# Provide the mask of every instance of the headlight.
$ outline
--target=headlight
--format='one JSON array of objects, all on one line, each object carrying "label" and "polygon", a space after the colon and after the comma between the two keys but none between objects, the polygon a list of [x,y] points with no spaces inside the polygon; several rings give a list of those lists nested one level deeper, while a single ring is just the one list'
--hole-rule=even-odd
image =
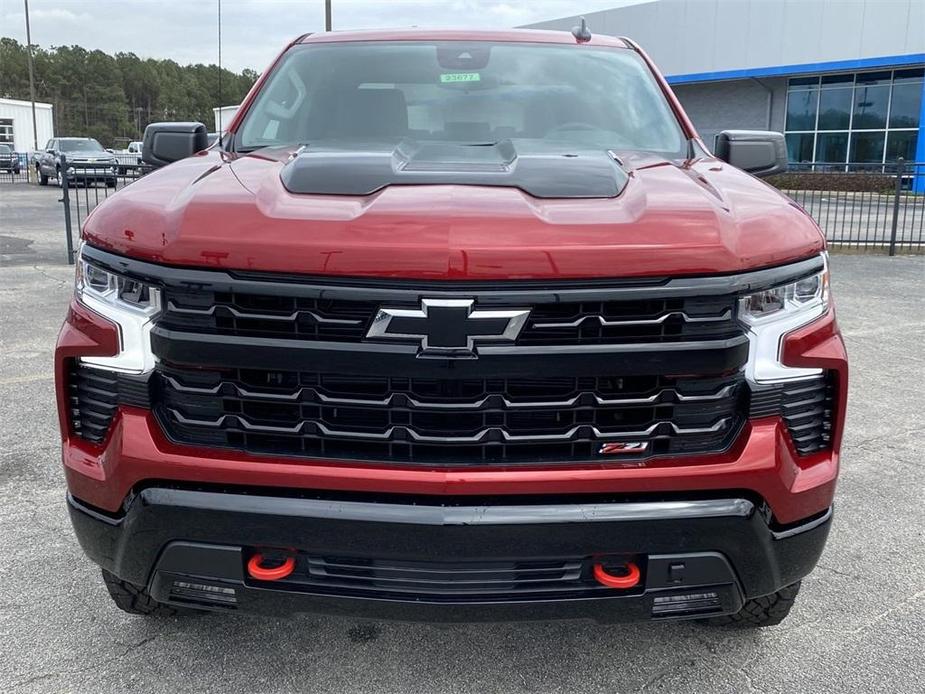
[{"label": "headlight", "polygon": [[110,357],[81,357],[82,362],[99,367],[134,373],[142,373],[154,368],[154,358],[150,348],[150,333],[153,319],[161,310],[161,294],[159,289],[127,277],[108,271],[84,258],[82,252],[78,252],[75,295],[79,302],[118,325],[120,336],[120,353]]},{"label": "headlight", "polygon": [[765,382],[803,378],[821,373],[821,369],[789,367],[780,362],[781,341],[786,334],[815,320],[827,312],[829,300],[829,277],[827,255],[823,254],[823,269],[819,272],[788,284],[764,290],[740,298],[738,308],[738,319],[746,326],[750,343],[749,361],[746,370],[746,377],[753,382]]}]

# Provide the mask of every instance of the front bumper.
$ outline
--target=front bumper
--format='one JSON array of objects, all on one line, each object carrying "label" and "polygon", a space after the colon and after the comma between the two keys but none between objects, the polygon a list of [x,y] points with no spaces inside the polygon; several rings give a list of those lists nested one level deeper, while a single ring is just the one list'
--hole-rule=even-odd
[{"label": "front bumper", "polygon": [[[456,506],[433,498],[416,501],[273,496],[269,490],[245,493],[152,487],[139,492],[118,517],[99,512],[69,496],[69,511],[83,550],[98,564],[123,579],[148,587],[155,599],[171,604],[204,608],[286,612],[306,610],[395,620],[458,621],[570,618],[588,618],[604,622],[656,618],[695,618],[737,612],[745,599],[769,594],[804,577],[817,562],[829,531],[831,509],[800,524],[784,528],[772,528],[752,502],[743,498],[660,501],[591,502],[559,498],[525,504],[497,502]],[[510,590],[487,594],[451,590],[440,595],[392,592],[380,582],[333,588],[307,580],[255,581],[248,576],[244,565],[253,552],[264,547],[285,548],[299,556],[296,573],[310,574],[311,557],[350,557],[353,563],[376,562],[380,565],[448,568],[545,561],[567,556],[583,563],[583,577],[595,556],[631,556],[644,568],[641,585],[629,590],[607,589],[593,582],[543,594]]]},{"label": "front bumper", "polygon": [[116,164],[97,164],[89,163],[85,164],[69,162],[66,172],[67,176],[70,180],[101,180],[115,178],[118,172]]}]

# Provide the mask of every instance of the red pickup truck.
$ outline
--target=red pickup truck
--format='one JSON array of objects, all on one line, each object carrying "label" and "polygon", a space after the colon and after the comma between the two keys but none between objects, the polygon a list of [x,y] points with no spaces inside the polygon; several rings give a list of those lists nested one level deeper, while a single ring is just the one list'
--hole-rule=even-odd
[{"label": "red pickup truck", "polygon": [[681,619],[760,625],[780,623],[823,549],[831,521],[846,403],[847,361],[834,313],[823,234],[802,208],[756,177],[786,168],[780,133],[724,132],[711,155],[654,65],[632,40],[590,35],[584,27],[575,31],[382,31],[302,36],[288,45],[254,87],[221,141],[208,148],[204,125],[152,124],[145,133],[144,160],[160,168],[105,200],[85,220],[74,296],[56,349],[56,377],[69,510],[77,536],[120,608],[139,614],[171,614],[178,610],[311,610],[410,620]]}]

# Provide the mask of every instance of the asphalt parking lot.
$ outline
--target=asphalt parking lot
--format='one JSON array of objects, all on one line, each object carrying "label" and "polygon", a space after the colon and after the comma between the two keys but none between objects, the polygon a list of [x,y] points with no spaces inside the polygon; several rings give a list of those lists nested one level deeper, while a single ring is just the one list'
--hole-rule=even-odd
[{"label": "asphalt parking lot", "polygon": [[58,190],[16,185],[0,187],[0,690],[7,692],[509,692],[842,692],[925,692],[922,641],[925,625],[925,428],[920,421],[925,405],[925,257],[834,256],[832,263],[840,319],[852,361],[850,406],[835,524],[819,568],[806,579],[793,614],[782,626],[761,631],[712,629],[689,623],[602,626],[580,622],[444,626],[370,623],[309,615],[283,619],[220,615],[154,620],[124,615],[111,604],[97,570],[78,550],[65,510],[51,366],[53,344],[71,292],[73,270],[65,264]]}]

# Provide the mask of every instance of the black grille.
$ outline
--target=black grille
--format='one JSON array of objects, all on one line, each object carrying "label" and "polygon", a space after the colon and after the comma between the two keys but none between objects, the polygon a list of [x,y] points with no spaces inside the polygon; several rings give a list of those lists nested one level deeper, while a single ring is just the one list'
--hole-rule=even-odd
[{"label": "black grille", "polygon": [[160,365],[157,412],[168,435],[177,442],[290,455],[433,464],[497,464],[527,462],[619,461],[646,458],[656,455],[711,452],[728,448],[743,420],[745,391],[739,373],[717,378],[650,376],[618,377],[559,377],[443,379],[335,375],[322,373],[244,369],[184,369]]},{"label": "black grille", "polygon": [[668,342],[684,340],[707,340],[726,339],[741,333],[734,320],[732,302],[729,297],[697,297],[622,301],[541,304],[534,307],[517,344],[534,346],[551,345]]},{"label": "black grille", "polygon": [[796,381],[778,386],[758,388],[751,394],[750,416],[755,417],[779,415],[783,418],[798,453],[804,455],[827,449],[831,447],[834,398],[834,390],[832,374],[828,372],[816,377]]},{"label": "black grille", "polygon": [[376,309],[370,302],[275,295],[246,294],[233,292],[181,292],[172,289],[167,298],[167,309],[161,321],[162,325],[175,329],[226,335],[253,336],[311,340],[356,342],[363,338]]},{"label": "black grille", "polygon": [[294,573],[279,583],[288,588],[316,593],[404,599],[415,598],[434,602],[447,601],[455,602],[498,599],[511,600],[549,599],[571,597],[590,597],[601,594],[612,594],[613,590],[597,583],[593,580],[591,559],[579,557],[531,560],[430,562],[375,559],[299,554]]},{"label": "black grille", "polygon": [[71,430],[74,434],[94,443],[100,443],[105,439],[119,405],[123,404],[150,408],[150,399],[147,378],[98,369],[72,362],[69,373],[68,392],[68,402]]},{"label": "black grille", "polygon": [[[535,304],[516,344],[526,346],[563,345],[628,344],[727,339],[742,334],[734,319],[734,300],[731,295],[621,301],[556,302]],[[168,329],[224,335],[361,343],[381,305],[396,308],[420,308],[419,301],[351,300],[232,292],[184,291],[173,288],[167,292],[166,311],[159,324]]]}]

